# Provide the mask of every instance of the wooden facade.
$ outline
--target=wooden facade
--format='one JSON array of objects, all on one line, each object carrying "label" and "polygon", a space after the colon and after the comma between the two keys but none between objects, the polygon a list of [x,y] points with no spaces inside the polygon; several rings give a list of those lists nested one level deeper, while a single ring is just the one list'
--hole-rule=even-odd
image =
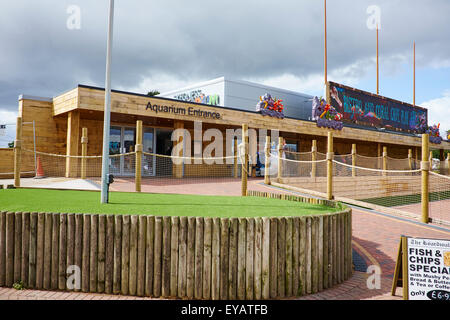
[{"label": "wooden facade", "polygon": [[[251,129],[279,130],[281,136],[291,143],[295,143],[299,152],[311,151],[312,140],[317,140],[317,151],[326,153],[327,129],[317,127],[315,122],[298,120],[289,118],[281,119],[263,116],[259,113],[206,105],[119,91],[113,91],[111,97],[111,125],[135,127],[137,120],[142,120],[144,127],[173,129],[178,128],[188,129],[194,140],[194,121],[202,121],[204,130],[211,128],[217,128],[225,134],[226,129],[239,129],[245,123]],[[88,155],[102,155],[103,113],[105,93],[104,89],[79,85],[78,87],[51,99],[44,99],[22,96],[19,102],[19,114],[25,122],[36,121],[36,151],[66,155],[81,155],[81,142],[82,128],[88,128]],[[409,149],[413,149],[413,157],[420,155],[421,141],[420,137],[370,130],[345,127],[342,131],[334,131],[334,150],[336,154],[351,154],[352,144],[356,144],[358,154],[368,156],[379,156],[383,147],[387,147],[389,156],[393,158],[407,158]],[[23,126],[23,148],[33,150],[33,132],[31,126]],[[432,149],[450,149],[450,143],[444,141],[441,145],[430,144]],[[74,164],[68,159],[65,167],[69,177]],[[168,112],[158,111],[158,107],[167,107]],[[209,117],[199,116],[199,112],[209,113]],[[204,147],[210,142],[202,142]],[[7,170],[2,166],[0,172]]]}]

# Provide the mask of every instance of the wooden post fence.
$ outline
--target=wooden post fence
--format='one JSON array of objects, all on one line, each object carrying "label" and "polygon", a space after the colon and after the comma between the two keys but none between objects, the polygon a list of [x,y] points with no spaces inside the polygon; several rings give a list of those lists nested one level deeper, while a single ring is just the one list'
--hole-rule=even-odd
[{"label": "wooden post fence", "polygon": [[315,161],[317,161],[317,140],[312,140],[312,149],[311,147],[312,156],[311,160],[313,161],[312,163],[312,167],[311,176],[312,178],[316,178],[317,174],[317,165]]},{"label": "wooden post fence", "polygon": [[136,136],[135,155],[136,159],[135,164],[135,191],[137,192],[141,192],[141,184],[142,166],[143,146],[142,142],[143,138],[143,133],[142,120],[137,120],[136,125]]},{"label": "wooden post fence", "polygon": [[82,128],[82,135],[81,140],[82,150],[81,169],[81,179],[86,179],[87,175],[86,174],[87,160],[86,156],[87,156],[88,134],[88,129],[86,128]]},{"label": "wooden post fence", "polygon": [[333,134],[330,130],[328,133],[327,158],[327,199],[332,201],[333,197],[333,162],[332,162],[334,157],[333,146]]},{"label": "wooden post fence", "polygon": [[[382,161],[383,167],[382,165],[382,170],[387,170],[387,156],[388,156],[387,152],[387,148],[385,145],[383,148],[383,152],[382,157],[383,157]],[[382,175],[385,176],[388,174],[385,172],[383,172]]]},{"label": "wooden post fence", "polygon": [[21,158],[22,136],[22,118],[18,116],[16,126],[16,138],[14,142],[14,186],[16,187],[20,187],[20,182],[21,162]]},{"label": "wooden post fence", "polygon": [[269,173],[270,175],[270,154],[271,142],[271,138],[270,136],[266,136],[265,151],[265,158],[264,183],[268,185],[270,184]]},{"label": "wooden post fence", "polygon": [[[351,275],[351,209],[347,209],[318,216],[296,217],[259,218],[158,217],[141,215],[108,215],[0,212],[0,286],[10,287],[16,282],[22,281],[28,289],[61,290],[141,296],[207,299],[264,299],[301,296],[306,293],[317,292],[348,279]],[[320,204],[335,208],[334,202],[297,196],[286,196],[248,190],[248,195]],[[73,266],[80,268],[80,281],[69,279],[75,270]],[[330,272],[340,272],[332,274],[336,282],[330,282]]]},{"label": "wooden post fence", "polygon": [[429,134],[423,134],[422,137],[422,163],[421,161],[422,179],[421,197],[422,211],[421,222],[425,223],[429,223],[429,173],[430,169],[429,152]]},{"label": "wooden post fence", "polygon": [[249,144],[248,126],[247,124],[243,124],[242,127],[242,140],[243,146],[242,151],[244,152],[243,156],[241,153],[242,158],[241,159],[242,164],[241,177],[241,195],[246,197],[247,193],[248,173],[248,153],[249,151],[248,142]]}]

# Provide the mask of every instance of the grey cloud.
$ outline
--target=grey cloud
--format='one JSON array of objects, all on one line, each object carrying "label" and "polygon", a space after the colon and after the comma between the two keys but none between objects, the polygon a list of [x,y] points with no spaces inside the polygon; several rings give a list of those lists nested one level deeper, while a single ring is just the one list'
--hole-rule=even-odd
[{"label": "grey cloud", "polygon": [[[302,76],[323,71],[323,1],[188,1],[176,0],[160,1],[116,0],[113,61],[113,87],[136,88],[143,78],[164,73],[180,79],[199,78],[206,79],[223,75],[239,78],[263,78],[289,73]],[[3,46],[0,55],[0,109],[17,110],[17,96],[21,93],[48,96],[56,95],[81,83],[103,86],[104,82],[108,1],[66,0],[47,0],[41,1],[18,0],[7,2],[0,12],[0,42]],[[447,20],[450,2],[446,0],[420,1],[405,0],[399,1],[340,0],[328,2],[329,65],[330,71],[358,62],[360,66],[369,63],[375,54],[375,31],[366,28],[366,8],[374,3],[381,7],[382,29],[380,33],[381,54],[385,61],[391,59],[393,69],[399,55],[410,56],[413,39],[421,45],[417,63],[423,65],[450,60],[450,50]],[[67,8],[71,3],[81,7],[81,30],[70,31],[66,28]],[[363,72],[357,66],[347,71],[353,76]]]}]

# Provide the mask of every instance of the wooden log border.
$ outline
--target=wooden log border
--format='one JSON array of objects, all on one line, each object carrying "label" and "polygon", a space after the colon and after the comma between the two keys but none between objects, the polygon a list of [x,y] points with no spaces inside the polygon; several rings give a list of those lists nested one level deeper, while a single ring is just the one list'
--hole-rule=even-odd
[{"label": "wooden log border", "polygon": [[257,192],[249,190],[247,195],[318,204],[340,209],[339,212],[313,216],[297,217],[240,218],[166,217],[127,215],[64,214],[17,212],[0,212],[0,286],[10,287],[15,282],[22,281],[28,289],[41,289],[121,294],[142,296],[202,299],[263,299],[293,297],[321,291],[348,279],[352,274],[351,248],[352,222],[351,209],[332,201],[285,195]]}]

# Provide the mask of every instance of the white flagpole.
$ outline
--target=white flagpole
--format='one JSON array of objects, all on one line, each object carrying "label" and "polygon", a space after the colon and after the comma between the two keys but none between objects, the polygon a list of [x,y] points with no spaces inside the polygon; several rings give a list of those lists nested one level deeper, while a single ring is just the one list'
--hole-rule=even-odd
[{"label": "white flagpole", "polygon": [[108,203],[108,186],[109,164],[109,155],[110,133],[110,120],[111,98],[111,79],[110,74],[111,60],[111,56],[113,37],[113,29],[114,7],[114,0],[109,0],[109,14],[107,46],[106,68],[105,87],[104,121],[103,138],[103,146],[102,169],[101,199],[101,203]]}]

